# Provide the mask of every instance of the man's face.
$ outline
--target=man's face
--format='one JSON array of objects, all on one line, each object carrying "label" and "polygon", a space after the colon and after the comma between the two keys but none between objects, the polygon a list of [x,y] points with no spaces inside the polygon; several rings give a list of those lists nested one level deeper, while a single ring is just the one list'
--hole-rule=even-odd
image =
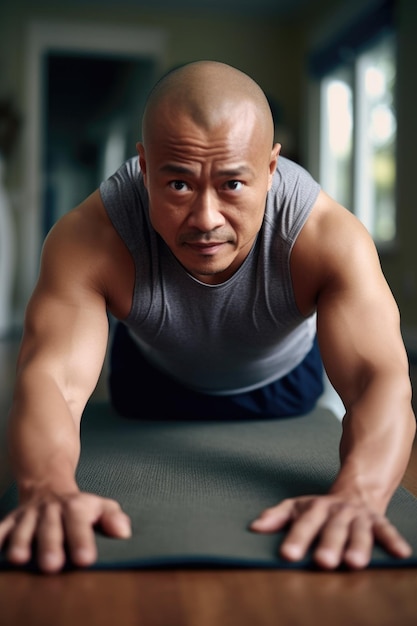
[{"label": "man's face", "polygon": [[185,113],[173,115],[168,109],[163,110],[146,143],[137,145],[145,184],[149,193],[151,223],[186,270],[197,279],[208,284],[218,284],[228,279],[238,268],[249,253],[262,223],[267,192],[271,184],[279,150],[278,144],[272,149],[258,128],[256,113],[249,104],[243,104],[208,129],[201,127]]}]

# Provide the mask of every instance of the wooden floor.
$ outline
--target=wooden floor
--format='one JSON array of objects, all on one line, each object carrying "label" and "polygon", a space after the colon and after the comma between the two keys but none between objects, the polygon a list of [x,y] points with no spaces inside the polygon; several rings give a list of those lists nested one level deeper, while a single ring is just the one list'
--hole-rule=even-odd
[{"label": "wooden floor", "polygon": [[[140,626],[397,626],[417,626],[417,568],[395,569],[328,573],[322,572],[259,570],[192,570],[72,572],[51,576],[44,576],[21,572],[0,572],[0,626]],[[0,439],[3,439],[6,410],[10,403],[16,348],[16,341],[0,342]],[[417,496],[417,450],[415,448],[403,484]],[[95,394],[101,398],[106,396],[104,375]],[[0,455],[0,475],[4,481],[4,457]],[[416,370],[411,372],[415,380]]]},{"label": "wooden floor", "polygon": [[28,574],[0,574],[0,623],[4,626],[414,626],[417,622],[417,576],[415,571],[403,570],[380,570],[369,572],[335,574],[282,571],[248,570],[222,570],[194,571],[163,571],[74,573],[50,577],[38,577]]}]

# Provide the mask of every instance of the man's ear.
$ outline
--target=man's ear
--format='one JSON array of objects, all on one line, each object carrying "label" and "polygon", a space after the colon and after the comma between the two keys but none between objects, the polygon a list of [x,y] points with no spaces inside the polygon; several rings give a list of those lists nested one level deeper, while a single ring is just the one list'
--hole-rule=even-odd
[{"label": "man's ear", "polygon": [[270,189],[272,184],[273,178],[277,165],[278,159],[280,152],[281,148],[281,144],[277,143],[273,145],[273,147],[271,152],[269,166],[268,191]]},{"label": "man's ear", "polygon": [[143,175],[143,179],[146,187],[147,181],[147,166],[146,162],[145,149],[144,145],[140,142],[137,142],[136,145],[137,152],[139,157],[139,163],[141,171]]}]

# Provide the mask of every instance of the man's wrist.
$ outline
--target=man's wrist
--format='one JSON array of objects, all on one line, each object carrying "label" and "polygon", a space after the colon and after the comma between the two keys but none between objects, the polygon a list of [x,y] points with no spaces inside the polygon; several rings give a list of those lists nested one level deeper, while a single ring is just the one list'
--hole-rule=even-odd
[{"label": "man's wrist", "polygon": [[42,497],[43,494],[59,494],[61,495],[79,492],[78,486],[73,476],[62,476],[56,475],[52,477],[24,478],[16,481],[20,500],[27,500],[33,497]]},{"label": "man's wrist", "polygon": [[373,480],[368,476],[348,475],[341,472],[335,480],[329,491],[330,495],[337,496],[348,502],[364,505],[379,513],[385,513],[387,507],[392,494],[387,491],[386,484],[383,485],[381,481]]}]

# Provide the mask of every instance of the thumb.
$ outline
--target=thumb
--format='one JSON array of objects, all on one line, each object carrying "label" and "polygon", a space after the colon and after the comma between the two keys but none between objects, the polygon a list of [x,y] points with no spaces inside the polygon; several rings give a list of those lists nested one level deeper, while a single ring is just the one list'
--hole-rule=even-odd
[{"label": "thumb", "polygon": [[111,536],[123,539],[129,538],[132,534],[130,517],[120,509],[116,510],[112,508],[104,511],[100,519],[100,525],[104,533]]},{"label": "thumb", "polygon": [[292,505],[288,502],[272,507],[264,510],[259,517],[250,524],[250,528],[252,531],[264,533],[275,532],[282,529],[291,519],[291,513]]}]

